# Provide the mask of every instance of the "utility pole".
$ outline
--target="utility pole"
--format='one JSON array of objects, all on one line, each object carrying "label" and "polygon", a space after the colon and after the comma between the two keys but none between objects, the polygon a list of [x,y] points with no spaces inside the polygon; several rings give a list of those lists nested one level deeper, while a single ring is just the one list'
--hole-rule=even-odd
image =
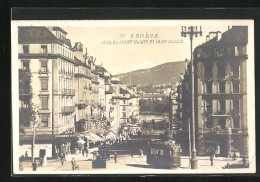
[{"label": "utility pole", "polygon": [[[189,35],[191,44],[191,64],[192,72],[191,76],[192,82],[192,88],[191,86],[192,92],[192,157],[190,160],[191,165],[191,169],[197,169],[197,161],[196,154],[195,137],[195,120],[194,103],[194,69],[193,58],[192,53],[193,55],[192,47],[192,43],[194,35],[195,37],[202,36],[202,34],[201,25],[199,31],[196,29],[198,29],[197,26],[190,26],[187,28],[186,26],[182,26],[181,36],[183,37],[187,37],[187,35]],[[187,29],[189,30],[186,30]]]}]

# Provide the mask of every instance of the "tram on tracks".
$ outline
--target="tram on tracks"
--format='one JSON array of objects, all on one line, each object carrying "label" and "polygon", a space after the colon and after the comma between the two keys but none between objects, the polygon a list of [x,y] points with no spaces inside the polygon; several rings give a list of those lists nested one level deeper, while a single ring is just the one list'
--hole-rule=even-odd
[{"label": "tram on tracks", "polygon": [[175,144],[175,143],[171,141],[154,140],[148,143],[147,160],[147,164],[149,164],[156,167],[171,168],[177,168],[181,166],[181,148],[179,144]]}]

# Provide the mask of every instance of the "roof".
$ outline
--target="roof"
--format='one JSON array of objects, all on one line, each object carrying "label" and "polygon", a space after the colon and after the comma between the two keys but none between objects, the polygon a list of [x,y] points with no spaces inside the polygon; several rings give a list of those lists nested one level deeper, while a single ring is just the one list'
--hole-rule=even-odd
[{"label": "roof", "polygon": [[26,27],[18,27],[18,43],[50,43],[57,42],[57,38],[54,35],[47,27],[41,26],[28,26]]},{"label": "roof", "polygon": [[205,49],[210,49],[213,47],[222,47],[232,45],[247,44],[248,42],[248,27],[246,26],[232,26],[232,28],[227,31],[223,33],[221,38],[218,42],[217,40],[217,37],[214,38],[201,45],[196,47],[196,49],[200,48]]},{"label": "roof", "polygon": [[248,27],[246,26],[232,26],[232,29],[230,29],[222,34],[222,37],[220,41],[221,44],[247,44],[248,42]]},{"label": "roof", "polygon": [[120,87],[120,94],[130,94],[128,90],[126,90]]},{"label": "roof", "polygon": [[76,57],[74,55],[74,60],[75,64],[79,66],[83,66],[90,69],[90,67],[82,62]]},{"label": "roof", "polygon": [[61,42],[68,45],[70,47],[71,47],[71,43],[69,39],[63,38],[65,39],[58,39],[47,27],[41,26],[21,26],[19,27],[18,28],[18,43],[38,43],[42,44],[53,43]]}]

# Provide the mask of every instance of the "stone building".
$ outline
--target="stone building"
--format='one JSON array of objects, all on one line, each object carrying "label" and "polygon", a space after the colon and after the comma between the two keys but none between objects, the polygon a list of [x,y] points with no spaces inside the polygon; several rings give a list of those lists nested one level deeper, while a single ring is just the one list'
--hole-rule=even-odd
[{"label": "stone building", "polygon": [[220,32],[211,32],[210,34],[216,36],[207,36],[212,38],[205,43],[197,47],[194,51],[195,92],[195,109],[196,137],[197,149],[198,155],[208,155],[213,152],[221,156],[229,157],[234,152],[238,153],[241,155],[248,155],[248,133],[247,110],[247,74],[246,70],[247,60],[248,27],[234,26],[233,27],[221,35]]},{"label": "stone building", "polygon": [[[22,110],[32,104],[36,104],[38,108],[37,110],[36,121],[38,121],[36,132],[36,137],[34,151],[34,156],[37,157],[45,155],[50,158],[57,153],[57,148],[60,144],[60,141],[54,136],[58,136],[63,133],[74,131],[75,106],[74,99],[75,94],[74,85],[74,53],[69,39],[66,38],[67,32],[58,27],[44,27],[37,26],[33,27],[18,27],[18,49],[19,69],[26,71],[31,73],[31,96],[29,100],[22,96],[24,94],[20,92],[20,117],[22,114]],[[27,124],[24,126],[26,134],[21,136],[20,141],[20,154],[23,155],[27,151],[30,157],[33,149],[32,144],[32,125],[28,119]],[[70,144],[72,138],[67,138],[62,141],[67,144],[64,150],[69,150]]]}]

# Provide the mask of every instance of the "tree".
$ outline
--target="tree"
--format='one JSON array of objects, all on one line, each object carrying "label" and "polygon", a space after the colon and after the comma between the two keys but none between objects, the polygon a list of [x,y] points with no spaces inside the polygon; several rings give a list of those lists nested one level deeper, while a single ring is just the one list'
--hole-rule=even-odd
[{"label": "tree", "polygon": [[31,122],[35,121],[36,119],[36,112],[32,105],[31,101],[32,95],[31,78],[32,76],[30,71],[28,70],[19,69],[19,99],[22,103],[22,107],[19,108],[19,134],[25,134],[24,126],[25,127],[26,127],[30,126]]}]

